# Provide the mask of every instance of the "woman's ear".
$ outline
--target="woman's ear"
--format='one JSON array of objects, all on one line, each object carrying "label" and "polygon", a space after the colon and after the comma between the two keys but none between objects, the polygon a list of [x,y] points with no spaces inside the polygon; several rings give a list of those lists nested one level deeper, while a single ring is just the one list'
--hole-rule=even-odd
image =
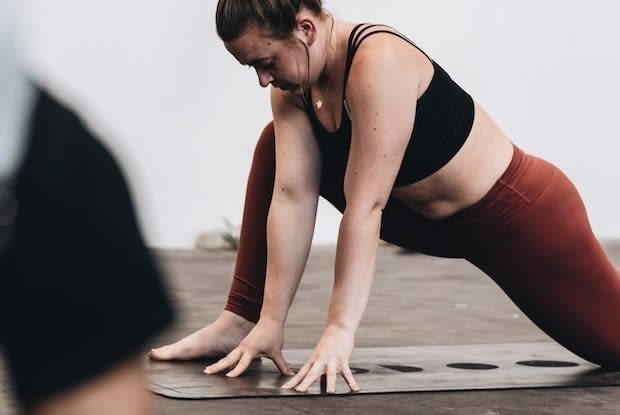
[{"label": "woman's ear", "polygon": [[297,21],[297,36],[308,45],[310,45],[315,41],[316,37],[316,27],[314,23],[311,19],[304,18]]}]

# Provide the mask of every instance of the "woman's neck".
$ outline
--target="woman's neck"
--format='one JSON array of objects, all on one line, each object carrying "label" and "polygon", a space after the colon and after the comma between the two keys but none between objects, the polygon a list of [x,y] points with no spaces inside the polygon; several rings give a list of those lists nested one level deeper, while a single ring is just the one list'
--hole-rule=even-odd
[{"label": "woman's neck", "polygon": [[325,53],[324,64],[317,80],[317,86],[322,89],[326,88],[329,89],[328,85],[334,82],[333,79],[337,78],[342,67],[343,60],[346,59],[347,41],[350,25],[342,21],[336,20],[333,16],[329,15],[325,22],[325,28],[326,38],[324,42],[324,47]]}]

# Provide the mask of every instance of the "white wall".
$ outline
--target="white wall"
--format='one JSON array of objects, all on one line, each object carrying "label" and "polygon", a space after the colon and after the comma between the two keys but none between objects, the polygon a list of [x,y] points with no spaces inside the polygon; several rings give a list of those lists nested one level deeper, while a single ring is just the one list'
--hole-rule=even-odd
[{"label": "white wall", "polygon": [[[226,52],[214,31],[215,0],[54,0],[27,0],[27,28],[30,63],[40,78],[67,97],[116,151],[129,175],[148,243],[160,247],[190,247],[197,233],[218,224],[221,215],[239,223],[245,184],[255,138],[270,117],[267,91],[260,88],[254,74],[236,63]],[[618,51],[620,5],[612,0],[569,1],[551,0],[526,0],[507,2],[492,0],[456,0],[416,1],[326,0],[324,4],[338,17],[351,21],[390,23],[416,41],[493,115],[518,145],[557,164],[568,173],[582,193],[596,234],[602,238],[620,238],[619,165],[615,162],[620,153],[620,55]],[[339,214],[326,205],[321,205],[315,242],[335,242]]]}]

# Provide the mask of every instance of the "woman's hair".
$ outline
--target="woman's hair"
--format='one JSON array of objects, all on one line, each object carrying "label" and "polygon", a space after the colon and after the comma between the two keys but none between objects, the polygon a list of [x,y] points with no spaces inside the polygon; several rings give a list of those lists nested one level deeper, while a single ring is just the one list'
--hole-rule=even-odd
[{"label": "woman's hair", "polygon": [[232,41],[240,36],[249,24],[254,23],[269,30],[275,37],[284,39],[289,37],[296,25],[296,15],[303,7],[318,15],[323,14],[322,0],[219,0],[216,12],[216,24],[218,36],[225,42]]}]

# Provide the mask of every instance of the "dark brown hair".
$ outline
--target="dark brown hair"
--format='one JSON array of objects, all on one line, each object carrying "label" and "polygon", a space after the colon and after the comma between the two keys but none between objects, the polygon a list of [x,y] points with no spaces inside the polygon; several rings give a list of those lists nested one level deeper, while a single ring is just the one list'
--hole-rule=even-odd
[{"label": "dark brown hair", "polygon": [[275,37],[287,39],[295,28],[297,14],[303,7],[319,16],[323,13],[322,0],[219,0],[216,11],[216,24],[218,36],[226,43],[239,37],[250,23],[254,23],[269,30]]}]

